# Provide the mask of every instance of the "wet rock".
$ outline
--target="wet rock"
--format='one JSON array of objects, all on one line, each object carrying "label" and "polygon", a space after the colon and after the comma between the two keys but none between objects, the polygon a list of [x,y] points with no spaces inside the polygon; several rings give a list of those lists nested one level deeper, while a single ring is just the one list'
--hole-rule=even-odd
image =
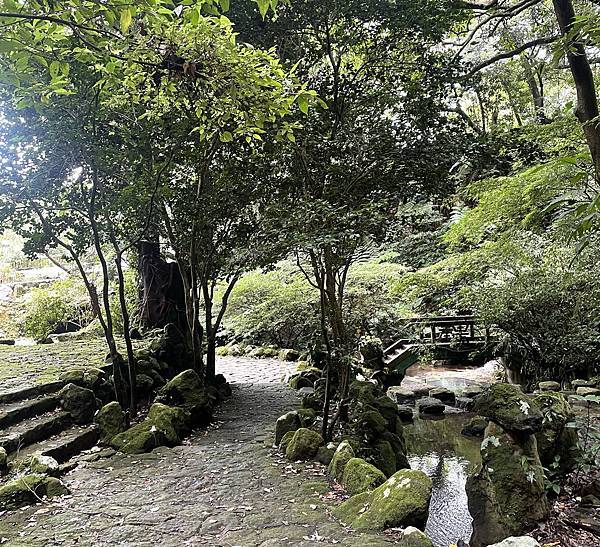
[{"label": "wet rock", "polygon": [[434,546],[430,538],[424,533],[418,529],[411,526],[407,526],[403,531],[398,543],[400,547],[434,547]]},{"label": "wet rock", "polygon": [[22,475],[0,487],[0,510],[13,510],[26,505],[37,503],[40,498],[47,497],[49,498],[68,494],[69,490],[59,479],[40,474]]},{"label": "wet rock", "polygon": [[125,415],[119,403],[114,401],[102,407],[95,417],[94,420],[98,426],[100,431],[100,438],[101,442],[108,443],[117,435],[126,430]]},{"label": "wet rock", "polygon": [[427,518],[432,487],[431,479],[421,471],[415,470],[400,470],[381,485],[371,492],[365,492],[352,497],[334,510],[334,515],[343,522],[358,530],[382,530],[388,528],[406,526],[424,527]]},{"label": "wet rock", "polygon": [[538,387],[539,390],[544,392],[546,391],[550,391],[555,392],[560,391],[561,387],[560,383],[555,381],[541,381],[543,382],[539,382]]},{"label": "wet rock", "polygon": [[441,387],[437,387],[429,390],[429,397],[437,399],[451,406],[455,404],[455,398],[456,400],[455,394],[451,391],[445,388]]},{"label": "wet rock", "polygon": [[488,546],[491,547],[540,547],[540,544],[533,538],[526,536],[520,536],[518,537],[510,537],[498,543]]},{"label": "wet rock", "polygon": [[387,396],[397,403],[399,405],[409,405],[414,404],[416,399],[416,395],[413,390],[399,386],[394,386],[388,389]]},{"label": "wet rock", "polygon": [[536,434],[538,450],[542,464],[552,471],[556,470],[563,473],[571,470],[576,466],[580,453],[578,434],[576,428],[570,426],[575,418],[571,407],[564,395],[554,392],[544,392],[535,396],[534,400],[541,410],[543,417],[542,430]]},{"label": "wet rock", "polygon": [[474,399],[468,397],[464,397],[463,396],[459,397],[456,397],[455,404],[456,407],[463,410],[467,411],[471,411],[473,409],[474,403]]},{"label": "wet rock", "polygon": [[462,435],[473,437],[483,437],[485,430],[488,425],[488,421],[484,418],[479,416],[475,416],[464,426],[461,432]]},{"label": "wet rock", "polygon": [[536,433],[542,429],[542,414],[533,399],[522,392],[519,386],[505,383],[498,383],[491,386],[482,394],[475,399],[474,411],[478,414],[492,420],[506,430],[527,434]]},{"label": "wet rock", "polygon": [[318,451],[319,446],[323,445],[323,439],[320,434],[307,428],[299,428],[294,434],[286,448],[286,457],[290,460],[308,460],[314,458]]},{"label": "wet rock", "polygon": [[278,418],[276,423],[275,430],[275,443],[278,447],[281,441],[281,440],[286,433],[291,431],[295,431],[301,427],[302,427],[301,419],[297,411],[292,411],[285,414]]},{"label": "wet rock", "polygon": [[156,400],[161,403],[171,406],[177,406],[182,408],[189,412],[193,426],[200,426],[208,424],[211,419],[213,411],[217,401],[217,391],[215,387],[211,386],[204,386],[200,377],[195,371],[189,369],[180,373],[171,380],[160,390],[159,395]]},{"label": "wet rock", "polygon": [[360,458],[351,458],[344,468],[342,479],[342,484],[346,490],[350,495],[354,495],[373,490],[386,481],[386,477],[383,472],[373,465]]},{"label": "wet rock", "polygon": [[436,415],[440,415],[444,413],[445,407],[444,403],[437,399],[429,397],[422,397],[417,402],[417,408],[419,413]]},{"label": "wet rock", "polygon": [[576,391],[576,395],[584,397],[589,396],[599,396],[600,394],[600,389],[595,388],[591,387],[577,387]]},{"label": "wet rock", "polygon": [[335,443],[329,443],[326,445],[320,446],[315,457],[316,461],[328,467],[332,460],[336,450],[337,446]]},{"label": "wet rock", "polygon": [[348,441],[342,441],[338,446],[334,454],[328,467],[328,475],[339,482],[341,482],[345,466],[351,459],[355,457],[355,453],[352,447]]},{"label": "wet rock", "polygon": [[63,387],[59,393],[61,407],[71,415],[73,421],[77,424],[85,424],[91,422],[97,409],[96,399],[93,390],[78,386],[72,383]]},{"label": "wet rock", "polygon": [[485,431],[485,436],[481,446],[482,465],[478,472],[468,478],[466,487],[469,510],[473,519],[473,531],[472,542],[476,545],[487,545],[501,540],[509,536],[522,534],[530,530],[540,521],[545,519],[549,514],[549,505],[545,494],[543,469],[538,454],[535,435],[516,434],[504,431],[501,427],[492,422]]},{"label": "wet rock", "polygon": [[383,472],[386,477],[392,476],[397,471],[396,460],[396,454],[389,441],[385,440],[380,440],[374,445],[371,456],[374,465]]},{"label": "wet rock", "polygon": [[159,446],[175,446],[181,442],[181,438],[189,432],[189,413],[180,407],[172,407],[159,403],[154,403],[151,408],[145,420],[112,438],[111,445],[122,452],[132,454],[148,452]]},{"label": "wet rock", "polygon": [[407,405],[398,405],[397,410],[398,408],[398,415],[401,420],[408,422],[413,420],[414,416],[414,411],[412,407]]},{"label": "wet rock", "polygon": [[464,387],[461,392],[461,396],[472,399],[476,397],[482,393],[485,389],[482,385],[476,384],[471,384]]}]

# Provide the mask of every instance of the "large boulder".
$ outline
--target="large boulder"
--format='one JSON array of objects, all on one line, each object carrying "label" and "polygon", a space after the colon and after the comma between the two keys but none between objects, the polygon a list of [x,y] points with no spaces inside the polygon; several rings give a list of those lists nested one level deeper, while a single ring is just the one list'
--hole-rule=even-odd
[{"label": "large boulder", "polygon": [[189,433],[189,423],[190,417],[187,411],[178,407],[172,407],[159,403],[154,403],[150,409],[147,417],[140,423],[119,434],[112,438],[111,445],[122,452],[132,454],[148,452],[159,446],[173,446],[180,444],[182,437]]},{"label": "large boulder", "polygon": [[125,414],[118,402],[114,401],[103,406],[94,418],[95,423],[98,425],[100,433],[100,440],[104,443],[110,443],[112,438],[126,430],[126,425]]},{"label": "large boulder", "polygon": [[207,425],[211,420],[213,411],[217,401],[217,390],[212,386],[204,386],[200,376],[193,370],[189,369],[182,372],[169,381],[166,385],[162,387],[156,400],[170,406],[177,406],[182,408],[189,412],[192,426],[200,426]]},{"label": "large boulder", "polygon": [[572,470],[577,463],[580,453],[579,441],[577,431],[573,426],[574,415],[571,407],[562,393],[550,392],[543,392],[534,397],[535,403],[540,407],[543,417],[542,430],[536,433],[536,437],[540,459],[544,467],[564,473]]},{"label": "large boulder", "polygon": [[285,434],[291,431],[295,431],[299,429],[302,425],[301,419],[297,411],[291,411],[277,418],[275,429],[275,445],[279,446],[281,440]]},{"label": "large boulder", "polygon": [[412,526],[423,527],[427,519],[432,487],[432,481],[422,471],[414,470],[400,470],[373,491],[361,493],[349,499],[334,510],[334,515],[343,522],[358,530],[370,529],[375,530],[382,530],[387,528]]},{"label": "large boulder", "polygon": [[350,460],[355,457],[354,450],[348,441],[342,441],[338,446],[328,466],[328,475],[339,482],[342,481],[343,472],[345,467]]},{"label": "large boulder", "polygon": [[373,490],[386,481],[386,476],[376,467],[360,458],[351,458],[344,468],[342,479],[342,484],[347,492],[351,495],[354,495]]},{"label": "large boulder", "polygon": [[281,349],[278,354],[278,358],[283,361],[296,361],[300,358],[300,354],[297,350],[291,349]]},{"label": "large boulder", "polygon": [[315,457],[319,448],[324,442],[320,434],[307,428],[299,428],[294,434],[286,448],[286,457],[291,460],[308,460]]},{"label": "large boulder", "polygon": [[483,393],[476,398],[473,410],[478,414],[487,418],[499,425],[505,430],[525,434],[536,433],[542,429],[542,413],[532,398],[524,394],[519,386],[505,383],[498,383],[491,386]]},{"label": "large boulder", "polygon": [[93,390],[78,386],[72,383],[63,387],[59,393],[60,402],[63,409],[69,413],[73,421],[77,424],[85,424],[91,422],[97,409],[96,399]]},{"label": "large boulder", "polygon": [[7,483],[0,487],[0,511],[17,509],[25,505],[37,503],[41,498],[45,497],[49,498],[69,494],[69,490],[59,479],[41,474],[31,474],[29,475],[23,475]]},{"label": "large boulder", "polygon": [[467,479],[468,506],[473,520],[473,531],[472,542],[476,545],[487,545],[501,540],[509,536],[522,534],[530,530],[540,521],[545,519],[549,513],[549,505],[545,494],[543,469],[538,454],[535,435],[516,434],[505,431],[493,422],[487,427],[481,447],[482,464],[478,472]]}]

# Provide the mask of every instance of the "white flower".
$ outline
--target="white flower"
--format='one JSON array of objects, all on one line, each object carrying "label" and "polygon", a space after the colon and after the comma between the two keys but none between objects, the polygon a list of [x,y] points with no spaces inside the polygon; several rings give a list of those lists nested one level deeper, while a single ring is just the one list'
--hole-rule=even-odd
[{"label": "white flower", "polygon": [[526,415],[528,415],[529,410],[530,406],[526,401],[521,401],[520,404],[520,408],[522,412]]},{"label": "white flower", "polygon": [[151,434],[152,433],[154,433],[158,430],[157,429],[155,425],[152,425],[150,429]]},{"label": "white flower", "polygon": [[492,435],[485,438],[484,439],[481,444],[481,450],[485,450],[490,443],[494,446],[496,447],[500,446],[500,440],[496,437]]}]

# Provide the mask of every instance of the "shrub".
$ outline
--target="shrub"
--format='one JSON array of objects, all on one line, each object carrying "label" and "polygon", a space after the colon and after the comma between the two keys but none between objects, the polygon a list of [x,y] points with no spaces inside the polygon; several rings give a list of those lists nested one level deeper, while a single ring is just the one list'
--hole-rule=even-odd
[{"label": "shrub", "polygon": [[92,319],[88,296],[82,283],[73,278],[56,281],[45,287],[34,288],[29,294],[25,304],[25,312],[22,326],[24,334],[38,340],[45,338],[60,327],[72,322],[82,327],[88,324]]}]

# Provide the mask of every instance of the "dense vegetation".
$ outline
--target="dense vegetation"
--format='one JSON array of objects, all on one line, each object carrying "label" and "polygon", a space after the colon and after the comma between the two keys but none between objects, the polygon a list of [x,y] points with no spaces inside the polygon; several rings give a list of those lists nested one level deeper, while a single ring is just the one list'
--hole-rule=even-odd
[{"label": "dense vegetation", "polygon": [[[195,369],[212,378],[217,345],[229,341],[322,350],[343,395],[347,385],[349,359],[365,338],[391,342],[401,329],[404,318],[417,314],[474,313],[501,333],[500,350],[513,372],[528,381],[539,378],[567,379],[596,372],[599,355],[597,256],[600,150],[594,57],[599,42],[594,2],[504,1],[480,4],[452,1],[312,1],[190,1],[148,0],[135,5],[75,0],[60,2],[2,0],[0,50],[2,87],[0,221],[23,237],[29,258],[49,253],[83,283],[89,302],[83,312],[101,325],[115,366],[120,402],[135,405],[135,363],[129,333],[145,302],[132,303],[132,282],[126,287],[141,241],[160,243],[162,257],[177,264],[184,298],[182,329]],[[37,338],[81,312],[51,288],[31,298],[24,329]],[[114,337],[123,330],[128,356],[121,358]]]}]

